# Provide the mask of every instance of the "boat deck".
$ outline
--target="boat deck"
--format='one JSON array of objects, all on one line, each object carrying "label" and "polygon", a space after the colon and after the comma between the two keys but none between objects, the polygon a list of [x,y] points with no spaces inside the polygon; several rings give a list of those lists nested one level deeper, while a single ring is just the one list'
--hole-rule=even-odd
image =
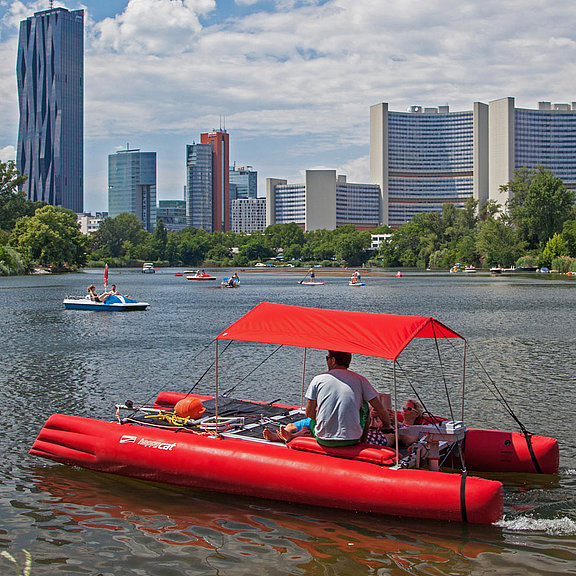
[{"label": "boat deck", "polygon": [[[263,440],[263,430],[267,428],[276,432],[280,426],[306,418],[303,410],[296,408],[282,407],[269,403],[265,404],[220,397],[218,403],[218,432],[246,438]],[[202,401],[206,410],[201,419],[177,427],[192,430],[216,430],[215,418],[216,414],[216,399]],[[130,421],[146,425],[174,428],[174,424],[170,420],[166,419],[163,412],[157,413],[153,412],[145,414],[141,413],[130,417]]]}]

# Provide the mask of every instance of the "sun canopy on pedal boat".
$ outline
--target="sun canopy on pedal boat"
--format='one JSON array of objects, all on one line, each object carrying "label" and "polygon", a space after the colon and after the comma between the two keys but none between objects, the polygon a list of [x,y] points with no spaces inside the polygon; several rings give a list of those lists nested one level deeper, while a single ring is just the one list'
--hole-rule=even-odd
[{"label": "sun canopy on pedal boat", "polygon": [[262,302],[218,335],[215,339],[269,343],[308,348],[343,351],[364,355],[396,360],[407,345],[415,338],[459,338],[465,340],[462,336],[432,317],[397,315],[331,310]]}]

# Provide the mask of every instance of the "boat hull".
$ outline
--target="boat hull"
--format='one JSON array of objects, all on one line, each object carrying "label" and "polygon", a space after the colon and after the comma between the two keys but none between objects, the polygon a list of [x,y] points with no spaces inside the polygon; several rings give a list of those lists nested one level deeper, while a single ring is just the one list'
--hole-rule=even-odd
[{"label": "boat hull", "polygon": [[95,302],[85,299],[76,299],[71,298],[63,300],[64,308],[70,310],[81,310],[105,312],[139,311],[146,310],[149,304],[145,302],[125,301],[115,302],[110,304],[99,302]]},{"label": "boat hull", "polygon": [[501,482],[440,472],[392,468],[371,463],[304,451],[292,450],[279,443],[270,443],[231,437],[212,436],[56,414],[48,419],[31,449],[31,454],[69,465],[146,480],[248,496],[380,514],[477,523],[492,523],[502,518],[503,490]]}]

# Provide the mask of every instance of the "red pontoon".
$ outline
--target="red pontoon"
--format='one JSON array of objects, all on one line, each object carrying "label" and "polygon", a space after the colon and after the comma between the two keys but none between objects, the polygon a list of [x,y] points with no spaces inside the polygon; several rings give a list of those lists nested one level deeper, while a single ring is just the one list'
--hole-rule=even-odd
[{"label": "red pontoon", "polygon": [[[223,492],[359,511],[430,519],[491,523],[501,518],[503,506],[503,488],[500,482],[453,471],[434,471],[438,450],[444,446],[451,464],[462,461],[473,462],[477,470],[515,471],[555,473],[558,468],[558,446],[554,439],[518,433],[466,429],[461,422],[448,422],[435,419],[421,429],[430,450],[420,469],[403,467],[406,461],[397,449],[361,444],[353,447],[323,448],[311,437],[299,437],[286,445],[262,439],[262,427],[268,423],[293,421],[302,417],[300,407],[233,400],[220,396],[217,376],[215,397],[199,396],[208,411],[200,418],[185,421],[175,415],[175,406],[186,394],[164,392],[159,394],[153,406],[136,411],[132,405],[118,406],[117,421],[113,422],[56,414],[49,418],[32,447],[30,453],[62,463],[136,478]],[[263,302],[220,334],[216,340],[237,340],[323,349],[334,349],[395,360],[414,338],[461,339],[459,334],[433,318],[337,311],[288,306]],[[128,418],[119,416],[123,408],[132,411]]]}]

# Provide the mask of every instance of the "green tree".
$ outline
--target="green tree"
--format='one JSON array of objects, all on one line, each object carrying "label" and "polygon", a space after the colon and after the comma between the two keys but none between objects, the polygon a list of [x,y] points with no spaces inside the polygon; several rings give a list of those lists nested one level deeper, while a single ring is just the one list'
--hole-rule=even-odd
[{"label": "green tree", "polygon": [[[122,213],[113,218],[106,218],[101,224],[98,231],[94,233],[91,239],[92,248],[100,258],[126,256],[126,246],[139,247],[145,243],[149,235],[149,233],[143,229],[143,225],[136,215],[131,213]],[[129,245],[124,244],[129,241]]]},{"label": "green tree", "polygon": [[541,166],[533,169],[524,168],[515,172],[514,180],[501,188],[506,192],[513,193],[508,205],[512,221],[516,224],[521,238],[527,242],[529,248],[543,247],[549,239],[557,232],[561,232],[564,222],[571,217],[575,198],[574,191],[567,189],[561,179],[554,176],[551,171]]},{"label": "green tree", "polygon": [[568,220],[564,223],[562,234],[562,238],[566,244],[568,256],[576,257],[576,220],[572,219]]},{"label": "green tree", "polygon": [[165,257],[165,253],[168,240],[168,232],[166,228],[162,219],[159,219],[151,239],[153,254],[152,259],[157,260],[163,260]]},{"label": "green tree", "polygon": [[258,260],[259,261],[271,258],[275,256],[275,251],[268,246],[265,238],[261,236],[253,236],[246,244],[239,248],[239,255],[250,261]]},{"label": "green tree", "polygon": [[79,232],[76,215],[73,211],[48,205],[36,210],[35,215],[31,217],[25,216],[18,220],[10,237],[10,244],[18,249],[21,253],[26,254],[34,261],[46,266],[69,267],[82,266],[86,260],[86,237]]},{"label": "green tree", "polygon": [[561,234],[555,233],[548,241],[542,253],[542,262],[550,266],[555,258],[568,255],[568,250],[566,242],[563,240]]},{"label": "green tree", "polygon": [[265,235],[269,246],[275,250],[284,249],[294,244],[303,245],[305,241],[305,233],[296,223],[292,222],[293,223],[280,224],[276,224],[268,226],[265,231]]},{"label": "green tree", "polygon": [[477,243],[477,248],[488,265],[512,266],[522,254],[526,246],[526,242],[520,238],[518,231],[504,218],[497,219],[490,217],[481,226],[478,234]]},{"label": "green tree", "polygon": [[27,175],[21,175],[17,169],[13,160],[6,163],[0,162],[0,230],[11,231],[13,228],[18,218],[25,216],[32,216],[37,208],[46,204],[44,203],[35,203],[27,200],[24,192],[19,189],[27,179]]}]

